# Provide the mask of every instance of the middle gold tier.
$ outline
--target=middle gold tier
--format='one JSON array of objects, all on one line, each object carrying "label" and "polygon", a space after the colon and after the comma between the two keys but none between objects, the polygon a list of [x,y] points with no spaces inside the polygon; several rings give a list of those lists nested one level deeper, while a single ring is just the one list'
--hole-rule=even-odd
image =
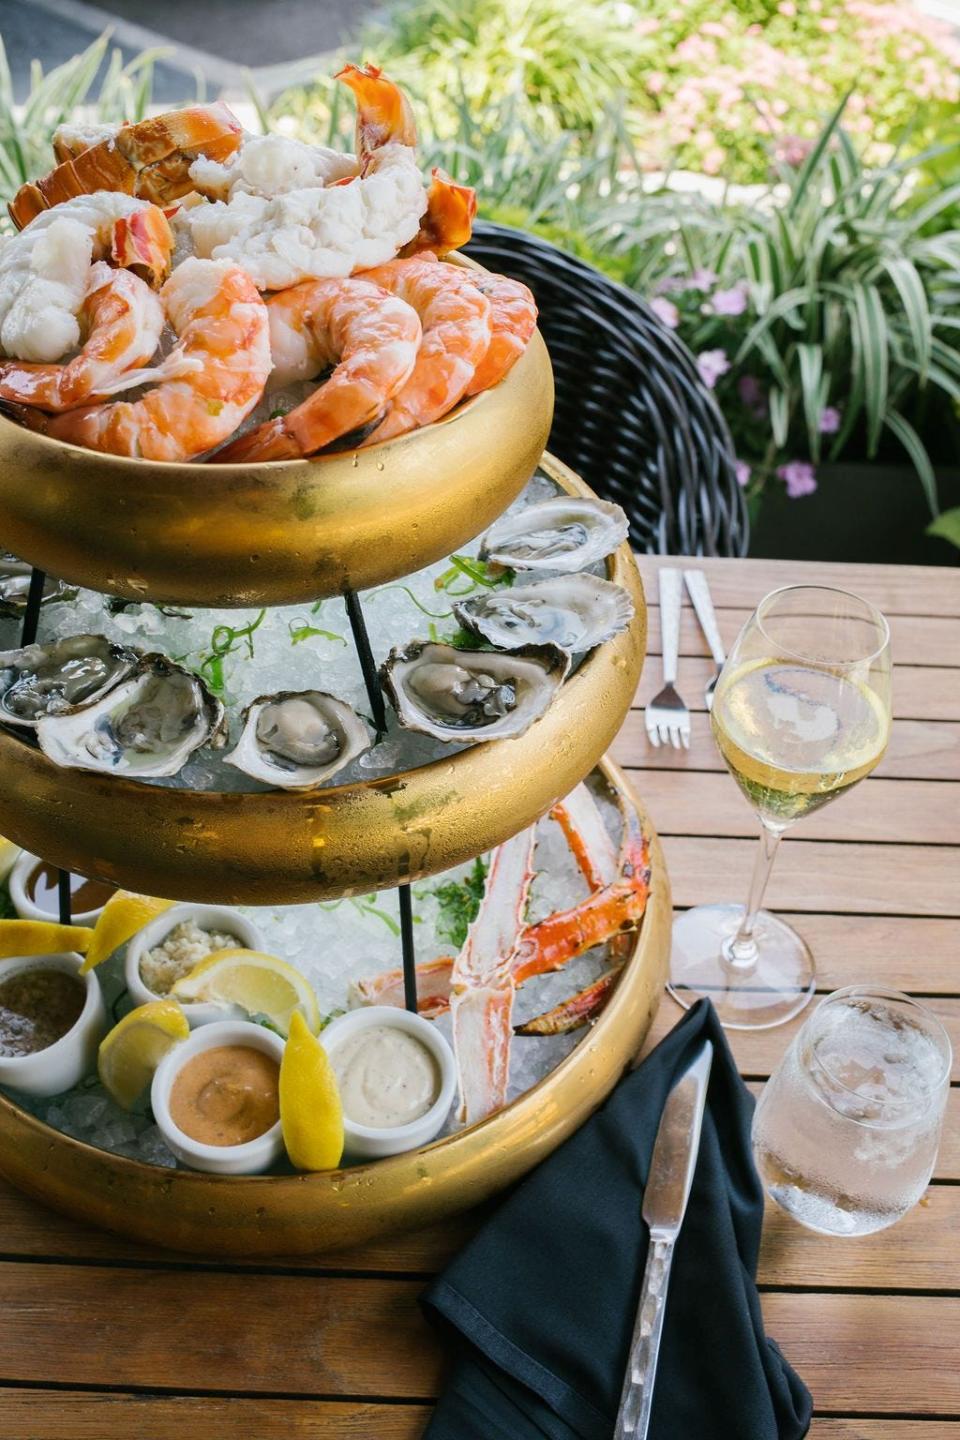
[{"label": "middle gold tier", "polygon": [[[127,888],[171,899],[245,904],[295,904],[361,893],[436,874],[488,850],[535,821],[591,771],[615,737],[635,693],[646,649],[646,613],[641,581],[629,546],[625,544],[607,562],[608,577],[628,590],[636,607],[632,625],[593,651],[560,690],[545,715],[522,736],[478,745],[421,767],[391,776],[306,792],[220,793],[174,789],[61,767],[11,733],[0,731],[0,832],[53,864]],[[592,494],[566,467],[546,458],[543,466],[570,494]]]}]

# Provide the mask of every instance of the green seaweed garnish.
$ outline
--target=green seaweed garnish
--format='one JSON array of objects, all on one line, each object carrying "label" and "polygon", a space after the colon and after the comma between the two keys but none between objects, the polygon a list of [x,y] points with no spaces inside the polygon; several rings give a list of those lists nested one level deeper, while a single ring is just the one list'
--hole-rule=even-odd
[{"label": "green seaweed garnish", "polygon": [[218,624],[212,631],[210,653],[204,657],[198,668],[198,672],[204,679],[213,693],[221,697],[225,690],[224,659],[239,648],[245,642],[249,658],[255,657],[253,635],[265,619],[267,612],[265,608],[260,610],[256,618],[244,626],[233,627],[227,624]]},{"label": "green seaweed garnish", "polygon": [[458,950],[464,945],[469,926],[476,917],[483,897],[488,866],[482,857],[477,857],[462,880],[448,880],[436,885],[425,887],[424,893],[432,895],[438,905],[437,932],[439,937]]}]

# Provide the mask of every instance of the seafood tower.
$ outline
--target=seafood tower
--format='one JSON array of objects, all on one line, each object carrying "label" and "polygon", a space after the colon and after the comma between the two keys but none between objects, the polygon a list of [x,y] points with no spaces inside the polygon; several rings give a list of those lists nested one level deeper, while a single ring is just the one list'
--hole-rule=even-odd
[{"label": "seafood tower", "polygon": [[[376,68],[347,65],[338,77],[357,101],[354,153],[245,133],[224,105],[202,106],[122,127],[58,131],[50,174],[21,188],[9,209],[19,232],[0,243],[0,454],[6,462],[0,509],[0,832],[46,864],[176,906],[149,963],[132,977],[137,995],[161,972],[193,1025],[227,999],[209,988],[235,951],[189,960],[208,911],[217,936],[258,936],[255,963],[288,967],[312,1027],[339,1011],[377,1005],[414,1009],[452,1045],[458,1098],[437,1146],[370,1167],[366,1190],[345,1207],[318,1172],[306,1190],[272,1174],[256,1199],[269,1223],[251,1228],[242,1192],[222,1183],[223,1248],[315,1249],[452,1209],[509,1182],[566,1135],[612,1085],[647,1027],[667,958],[670,904],[655,836],[606,752],[633,700],[645,650],[645,607],[624,516],[543,451],[552,420],[552,377],[530,290],[461,256],[477,206],[474,193],[439,171],[423,177],[407,97]],[[188,1167],[166,1172],[168,1229],[150,1219],[159,1170],[139,1119],[121,1157],[94,1131],[57,1182],[89,1214],[141,1236],[209,1247],[208,1205]],[[0,1170],[28,1184],[35,1135],[56,1140],[81,1108],[56,1103],[33,1118],[0,1094]],[[120,1214],[108,1175],[126,1165],[143,1201]],[[99,969],[108,1004],[131,1005],[109,988],[125,963],[122,949]],[[430,1195],[401,1168],[430,1158]]]}]

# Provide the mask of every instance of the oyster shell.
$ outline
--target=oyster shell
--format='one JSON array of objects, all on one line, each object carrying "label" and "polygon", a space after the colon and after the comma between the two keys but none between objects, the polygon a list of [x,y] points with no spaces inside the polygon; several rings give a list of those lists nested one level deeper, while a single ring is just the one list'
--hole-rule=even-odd
[{"label": "oyster shell", "polygon": [[[32,571],[31,565],[8,553],[0,553],[0,616],[21,617],[26,609]],[[44,581],[41,604],[73,598],[77,593],[76,589],[53,577],[47,576]]]},{"label": "oyster shell", "polygon": [[197,676],[159,655],[145,655],[131,674],[95,703],[68,713],[40,718],[37,727],[37,737],[44,754],[61,766],[116,774],[129,778],[164,777],[175,775],[193,752],[205,744],[223,744],[224,709]]},{"label": "oyster shell", "polygon": [[403,726],[449,742],[466,744],[520,735],[544,713],[569,669],[569,655],[552,645],[529,647],[509,654],[466,650],[435,642],[412,641],[406,648],[393,651],[381,670],[381,679]]},{"label": "oyster shell", "polygon": [[371,739],[364,721],[346,702],[330,694],[316,690],[288,691],[259,697],[244,710],[244,724],[238,743],[224,762],[259,780],[283,789],[306,789],[320,784],[343,768],[354,758],[370,747]]},{"label": "oyster shell", "polygon": [[593,648],[627,627],[635,612],[630,595],[620,586],[590,574],[572,574],[481,594],[454,604],[454,613],[463,627],[501,649],[512,650],[531,644],[552,644],[572,653],[583,653]]},{"label": "oyster shell", "polygon": [[102,635],[80,634],[41,644],[37,643],[0,653],[0,722],[10,726],[35,728],[40,717],[64,713],[94,703],[130,674],[139,660],[139,651],[112,642]]},{"label": "oyster shell", "polygon": [[479,554],[481,560],[516,570],[547,570],[568,574],[581,571],[611,554],[628,536],[629,524],[623,508],[615,504],[595,499],[559,496],[535,504],[498,520],[482,539]]}]

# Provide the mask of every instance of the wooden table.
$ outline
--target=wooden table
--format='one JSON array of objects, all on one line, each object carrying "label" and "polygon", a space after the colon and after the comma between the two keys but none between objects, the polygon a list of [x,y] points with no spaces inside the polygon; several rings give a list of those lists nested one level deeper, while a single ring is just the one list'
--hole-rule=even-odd
[{"label": "wooden table", "polygon": [[[64,1220],[0,1184],[0,1434],[7,1440],[208,1440],[417,1440],[442,1379],[442,1355],[415,1304],[423,1282],[471,1233],[471,1219],[316,1263],[205,1263],[135,1246]],[[799,926],[815,950],[822,991],[853,982],[881,982],[924,996],[947,1025],[960,1058],[960,572],[933,569],[718,561],[705,563],[728,642],[759,597],[778,584],[806,578],[856,589],[891,616],[896,670],[892,746],[877,775],[846,799],[803,822],[778,857],[768,900]],[[953,1088],[936,1178],[923,1202],[898,1227],[852,1241],[814,1237],[771,1209],[759,1275],[768,1327],[811,1387],[817,1406],[813,1440],[960,1440],[960,1090]],[[752,862],[755,819],[722,767],[709,735],[701,698],[710,667],[690,608],[682,623],[681,693],[697,706],[690,753],[647,747],[640,708],[632,710],[614,751],[631,772],[663,837],[678,907],[743,896]],[[760,1085],[797,1026],[732,1039],[750,1086]],[[666,997],[651,1040],[673,1026],[680,1011]],[[660,686],[659,663],[649,659],[638,703]],[[657,560],[642,562],[648,593],[655,605]],[[650,655],[659,652],[659,618],[651,608]]]}]

